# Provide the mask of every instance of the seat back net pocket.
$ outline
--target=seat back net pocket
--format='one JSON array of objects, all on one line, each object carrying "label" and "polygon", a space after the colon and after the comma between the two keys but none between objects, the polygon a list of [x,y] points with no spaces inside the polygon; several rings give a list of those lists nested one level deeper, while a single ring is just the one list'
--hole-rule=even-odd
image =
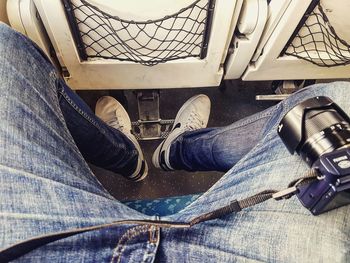
[{"label": "seat back net pocket", "polygon": [[112,59],[123,61],[129,61],[146,65],[151,66],[173,60],[191,57],[197,57],[203,60],[206,56],[213,10],[214,6],[214,0],[197,0],[177,12],[158,19],[139,21],[130,20],[110,14],[100,7],[93,4],[86,0],[63,0],[67,16],[79,55],[81,60]]},{"label": "seat back net pocket", "polygon": [[299,25],[283,51],[282,51],[281,55],[293,56],[310,62],[321,67],[332,67],[342,65],[346,65],[350,63],[350,44],[339,36],[325,12],[321,4],[317,1],[312,10],[310,10],[305,14],[304,18]]}]

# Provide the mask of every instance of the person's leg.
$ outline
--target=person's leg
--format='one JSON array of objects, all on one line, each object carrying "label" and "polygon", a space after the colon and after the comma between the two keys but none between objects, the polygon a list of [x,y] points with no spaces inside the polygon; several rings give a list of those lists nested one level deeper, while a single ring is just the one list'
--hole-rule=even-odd
[{"label": "person's leg", "polygon": [[196,131],[184,133],[171,143],[169,157],[169,161],[172,167],[176,170],[199,171],[221,171],[226,172],[257,144],[264,134],[267,120],[275,113],[277,107],[273,107],[261,112],[236,122],[231,125],[225,127],[201,129]]},{"label": "person's leg", "polygon": [[[56,93],[58,93],[60,107],[67,126],[73,138],[85,160],[95,165],[122,175],[131,180],[136,181],[142,180],[146,177],[148,169],[140,147],[135,137],[129,131],[121,129],[119,125],[107,125],[106,121],[120,121],[124,121],[129,127],[131,124],[130,119],[122,106],[116,101],[111,102],[107,105],[100,106],[100,110],[101,114],[99,115],[104,121],[97,117],[80,97],[67,86],[63,79],[56,78]],[[52,71],[53,67],[42,51],[32,42],[28,39],[25,39],[26,42],[45,63]],[[32,74],[36,74],[35,69],[33,69]],[[106,117],[106,112],[108,119],[102,117]]]},{"label": "person's leg", "polygon": [[[195,131],[186,131],[179,136],[172,140],[168,155],[168,161],[171,167],[176,170],[199,171],[219,171],[226,172],[233,166],[260,141],[269,129],[271,125],[277,118],[281,106],[277,105],[236,122],[231,125],[225,127],[215,128],[199,129]],[[304,94],[304,89],[296,94]]]},{"label": "person's leg", "polygon": [[[176,118],[175,125],[180,113],[184,123],[194,121],[190,114],[194,111],[197,118],[206,125],[197,125],[194,122],[191,130],[185,127],[182,130],[176,129],[170,133],[169,137],[163,142],[159,146],[153,156],[153,162],[156,167],[161,167],[165,170],[169,169],[193,171],[227,171],[247,153],[251,150],[262,137],[266,129],[267,122],[275,113],[278,107],[272,107],[264,111],[236,122],[226,127],[200,129],[207,125],[209,114],[210,102],[206,101],[198,105],[199,102],[190,98],[180,110]],[[164,152],[163,156],[160,154]]]},{"label": "person's leg", "polygon": [[[171,170],[178,169],[178,166],[174,166],[169,162],[174,159],[170,154],[170,148],[174,142],[179,140],[184,134],[188,133],[192,134],[193,131],[198,130],[202,131],[207,125],[209,119],[211,103],[209,98],[203,94],[199,94],[188,99],[182,106],[179,110],[175,118],[173,126],[171,131],[167,137],[156,149],[152,157],[152,162],[156,168],[161,168],[164,170]],[[178,153],[179,159],[181,158],[181,153]]]},{"label": "person's leg", "polygon": [[[159,261],[167,261],[175,258],[190,262],[200,262],[205,258],[209,258],[214,262],[349,262],[350,258],[349,242],[350,238],[350,205],[341,207],[318,216],[314,216],[294,197],[286,200],[277,201],[271,200],[246,209],[236,214],[230,214],[217,219],[202,223],[188,230],[164,229],[161,238],[162,242],[158,253]],[[162,218],[168,220],[186,221],[229,204],[233,200],[239,200],[268,189],[282,190],[286,188],[289,182],[303,176],[310,169],[307,165],[299,156],[290,154],[277,134],[277,127],[280,120],[292,107],[308,98],[319,96],[328,96],[350,116],[350,102],[349,97],[350,83],[337,83],[316,85],[293,95],[273,108],[269,118],[266,118],[257,142],[214,186],[190,205],[178,214]],[[260,115],[253,115],[254,120]]]},{"label": "person's leg", "polygon": [[[119,203],[103,188],[92,173],[69,132],[61,110],[57,90],[60,86],[59,81],[54,69],[31,42],[22,35],[13,31],[6,26],[0,23],[0,161],[0,249],[19,241],[39,235],[57,231],[61,231],[76,227],[88,226],[126,219],[144,219],[143,215]],[[46,252],[41,254],[36,254],[37,261],[54,257],[59,258],[63,261],[81,258],[89,259],[98,253],[102,260],[110,261],[115,246],[126,230],[122,229],[115,229],[104,234],[95,233],[67,239],[55,245],[50,245]]]},{"label": "person's leg", "polygon": [[[179,258],[189,262],[200,262],[205,258],[210,258],[214,262],[349,262],[350,258],[349,244],[350,236],[350,205],[333,210],[318,216],[314,216],[306,209],[301,204],[295,196],[290,199],[279,201],[271,200],[244,210],[236,214],[232,214],[200,224],[188,230],[164,230],[161,237],[162,242],[158,253],[159,261],[166,261],[172,258]],[[227,205],[233,200],[239,200],[255,194],[267,189],[285,189],[290,182],[301,177],[308,171],[309,167],[299,156],[290,154],[277,134],[277,127],[280,120],[292,107],[308,98],[319,96],[328,96],[340,106],[350,116],[350,102],[349,98],[350,84],[339,82],[330,84],[319,84],[295,94],[279,104],[274,109],[274,114],[266,119],[259,141],[208,191],[181,212],[162,219],[167,220],[187,221],[197,216]]]},{"label": "person's leg", "polygon": [[140,147],[134,135],[131,134],[131,122],[127,113],[121,104],[111,97],[104,97],[97,101],[96,107],[99,118],[95,115],[82,99],[68,87],[61,78],[58,82],[59,103],[67,126],[75,142],[86,161],[95,165],[122,175],[130,180],[137,181],[144,179],[147,175],[148,169],[147,165]]}]

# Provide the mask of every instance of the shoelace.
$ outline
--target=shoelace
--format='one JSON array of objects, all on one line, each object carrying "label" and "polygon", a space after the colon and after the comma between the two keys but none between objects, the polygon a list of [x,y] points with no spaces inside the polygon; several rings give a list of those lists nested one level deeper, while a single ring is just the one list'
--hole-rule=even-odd
[{"label": "shoelace", "polygon": [[202,128],[203,128],[204,124],[204,123],[200,116],[194,111],[193,110],[190,114],[188,119],[185,125],[185,129],[188,130],[192,131],[195,130]]},{"label": "shoelace", "polygon": [[106,123],[110,126],[115,128],[119,130],[123,130],[124,126],[120,121],[120,118],[118,118],[117,113],[116,113],[113,118],[107,121]]}]

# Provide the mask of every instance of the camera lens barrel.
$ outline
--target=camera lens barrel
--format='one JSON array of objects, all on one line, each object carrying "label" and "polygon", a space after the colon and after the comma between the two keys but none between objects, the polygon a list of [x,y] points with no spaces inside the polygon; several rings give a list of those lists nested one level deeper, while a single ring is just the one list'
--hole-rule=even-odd
[{"label": "camera lens barrel", "polygon": [[330,99],[327,97],[316,97],[307,100],[297,105],[286,114],[281,121],[278,127],[278,133],[288,150],[292,153],[297,152],[310,167],[322,154],[330,152],[343,147],[350,146],[350,119],[343,110]]}]

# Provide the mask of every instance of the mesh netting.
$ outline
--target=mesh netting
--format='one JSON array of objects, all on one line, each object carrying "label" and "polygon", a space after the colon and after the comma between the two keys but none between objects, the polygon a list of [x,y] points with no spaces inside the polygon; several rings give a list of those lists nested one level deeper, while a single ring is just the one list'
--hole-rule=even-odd
[{"label": "mesh netting", "polygon": [[205,58],[213,6],[213,0],[197,0],[190,5],[171,15],[155,20],[140,21],[126,20],[109,14],[85,0],[64,0],[67,14],[80,56],[82,60],[101,58],[108,59],[115,59],[123,61],[130,61],[150,66],[172,60],[190,57],[196,57]]},{"label": "mesh netting", "polygon": [[293,39],[291,43],[286,46],[289,47],[285,50],[284,54],[300,58],[322,67],[329,67],[341,65],[345,65],[350,63],[350,46],[346,41],[339,37],[320,4],[318,4],[307,16],[306,20]]}]

